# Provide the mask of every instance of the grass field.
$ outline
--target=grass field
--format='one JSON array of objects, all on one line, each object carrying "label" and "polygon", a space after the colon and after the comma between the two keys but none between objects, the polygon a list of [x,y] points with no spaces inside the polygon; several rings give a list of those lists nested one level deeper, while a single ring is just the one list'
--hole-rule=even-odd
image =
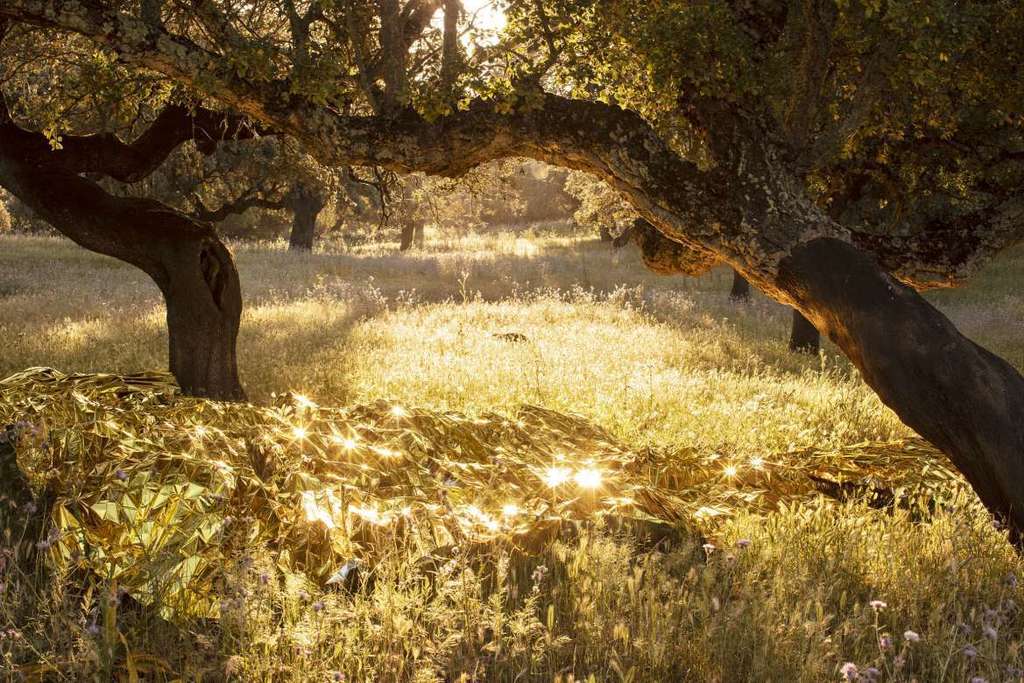
[{"label": "grass field", "polygon": [[[765,516],[744,513],[722,522],[710,540],[724,551],[694,566],[692,548],[668,554],[640,552],[634,539],[594,530],[555,545],[529,591],[487,581],[468,568],[457,568],[446,588],[428,597],[403,584],[399,558],[388,586],[344,604],[328,598],[315,613],[258,609],[244,625],[201,633],[211,650],[176,657],[176,673],[205,671],[203,680],[332,680],[344,671],[350,680],[567,680],[838,681],[844,663],[857,664],[862,680],[1021,681],[1024,593],[1014,579],[1024,568],[972,499],[963,498],[917,522],[912,511],[874,510],[858,503],[812,501]],[[727,301],[731,273],[723,268],[701,279],[659,277],[645,271],[631,248],[616,252],[598,241],[504,236],[436,242],[423,251],[400,255],[390,247],[296,256],[275,245],[235,245],[245,302],[239,347],[241,379],[254,403],[294,390],[326,406],[389,399],[420,408],[477,414],[531,404],[585,416],[634,449],[686,446],[743,459],[803,448],[831,449],[869,440],[892,440],[910,434],[827,342],[820,358],[788,353],[789,310],[761,297],[744,306]],[[134,269],[52,238],[4,237],[0,243],[0,377],[37,365],[68,371],[132,372],[166,367],[162,304],[156,287]],[[1022,369],[1024,365],[1024,252],[1017,251],[992,264],[965,289],[928,295],[965,333]],[[52,677],[97,676],[99,662],[85,625],[68,615],[55,588],[30,620],[15,597],[0,598],[0,629],[19,630],[35,652],[0,638],[7,660],[63,661]],[[131,647],[150,652],[168,646],[158,633],[126,630]],[[314,645],[295,648],[281,634],[314,630]],[[526,338],[514,342],[498,336],[511,331]],[[62,637],[44,636],[60,624]]]}]

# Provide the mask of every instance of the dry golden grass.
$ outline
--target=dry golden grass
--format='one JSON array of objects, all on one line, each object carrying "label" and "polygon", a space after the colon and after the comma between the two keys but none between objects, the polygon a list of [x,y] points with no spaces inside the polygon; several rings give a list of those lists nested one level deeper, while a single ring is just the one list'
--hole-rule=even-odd
[{"label": "dry golden grass", "polygon": [[[226,616],[186,645],[140,610],[112,608],[102,597],[106,582],[84,600],[63,584],[0,574],[0,611],[0,630],[15,629],[20,640],[0,640],[0,670],[49,670],[56,680],[104,679],[133,665],[168,670],[154,677],[202,676],[204,680],[331,680],[343,672],[351,680],[593,680],[836,681],[845,662],[880,669],[879,680],[1022,680],[1020,576],[1024,568],[974,499],[953,489],[937,510],[873,510],[861,502],[839,504],[811,499],[766,515],[752,508],[708,529],[716,548],[706,560],[700,539],[685,531],[670,553],[653,552],[636,536],[588,524],[537,554],[524,556],[496,543],[481,555],[457,554],[434,570],[426,585],[414,552],[399,543],[375,556],[375,589],[347,595],[305,584],[258,546],[224,560],[227,582],[214,589]],[[419,409],[509,413],[523,403],[582,414],[636,452],[692,447],[697,454],[746,460],[804,449],[826,451],[866,440],[903,438],[910,434],[829,346],[819,359],[786,352],[789,312],[763,298],[743,307],[727,302],[728,270],[698,280],[653,277],[633,254],[591,241],[476,237],[401,256],[388,247],[296,257],[275,244],[236,247],[246,305],[240,343],[241,373],[252,399],[263,404],[294,389],[327,406],[390,400]],[[39,364],[70,371],[141,371],[165,366],[162,314],[157,288],[129,268],[53,239],[19,238],[0,241],[0,377]],[[1014,287],[1024,272],[1024,259],[1010,253],[964,290],[931,295],[966,333],[1022,367],[1024,304]],[[496,335],[512,332],[526,338],[515,342]]]}]

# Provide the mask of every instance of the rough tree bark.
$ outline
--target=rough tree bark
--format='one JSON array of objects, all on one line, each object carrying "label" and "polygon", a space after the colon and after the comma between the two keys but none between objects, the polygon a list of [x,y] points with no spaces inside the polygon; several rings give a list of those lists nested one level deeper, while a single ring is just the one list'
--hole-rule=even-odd
[{"label": "rough tree bark", "polygon": [[293,190],[287,202],[293,213],[293,221],[289,239],[289,249],[293,251],[312,251],[315,242],[316,232],[316,222],[319,215],[326,203],[320,194],[300,182]]}]

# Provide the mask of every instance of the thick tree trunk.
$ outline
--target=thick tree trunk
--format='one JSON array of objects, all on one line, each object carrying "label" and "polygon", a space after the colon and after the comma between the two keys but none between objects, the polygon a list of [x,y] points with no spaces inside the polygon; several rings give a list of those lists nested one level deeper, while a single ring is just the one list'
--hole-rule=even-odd
[{"label": "thick tree trunk", "polygon": [[749,282],[738,272],[733,270],[733,280],[729,298],[731,301],[739,303],[749,301],[751,297]]},{"label": "thick tree trunk", "polygon": [[185,394],[228,400],[244,399],[237,371],[235,347],[242,305],[238,275],[229,252],[211,227],[152,200],[112,196],[92,181],[58,167],[23,162],[17,155],[6,155],[0,149],[0,183],[60,232],[87,249],[130,263],[147,273],[163,292],[167,308],[170,369]]},{"label": "thick tree trunk", "polygon": [[989,510],[1008,526],[1011,540],[1019,548],[1024,546],[1024,377],[1010,365],[960,334],[953,324],[914,290],[902,284],[883,271],[870,256],[847,243],[834,239],[820,238],[796,247],[781,263],[777,282],[814,324],[844,351],[878,395],[905,423],[946,453],[967,479]]},{"label": "thick tree trunk", "polygon": [[238,274],[229,251],[218,239],[180,245],[168,281],[162,288],[167,308],[170,368],[183,392],[190,395],[232,400],[244,399],[237,369],[236,347],[242,304]]},{"label": "thick tree trunk", "polygon": [[789,343],[789,350],[793,352],[813,354],[817,355],[820,345],[820,334],[813,324],[808,321],[801,312],[794,308],[792,311],[792,322],[791,333]]},{"label": "thick tree trunk", "polygon": [[289,242],[289,249],[293,251],[312,251],[314,245],[316,232],[316,221],[325,204],[322,198],[315,192],[300,184],[294,192],[290,202],[293,213],[293,222]]}]

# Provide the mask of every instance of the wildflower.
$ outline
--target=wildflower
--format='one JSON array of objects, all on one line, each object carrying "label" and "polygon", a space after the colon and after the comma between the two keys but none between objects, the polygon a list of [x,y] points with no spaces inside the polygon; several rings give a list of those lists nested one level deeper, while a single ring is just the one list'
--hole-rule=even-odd
[{"label": "wildflower", "polygon": [[962,651],[964,656],[969,659],[973,659],[977,657],[978,653],[977,649],[972,645],[969,644],[964,647]]},{"label": "wildflower", "polygon": [[880,611],[887,608],[887,603],[883,601],[879,600],[872,600],[868,603],[874,611]]},{"label": "wildflower", "polygon": [[115,471],[115,475],[118,480],[123,481],[128,480],[128,474],[123,470],[119,468]]},{"label": "wildflower", "polygon": [[97,623],[95,621],[87,627],[87,632],[92,636],[98,636],[100,633],[100,629]]},{"label": "wildflower", "polygon": [[891,650],[893,646],[891,636],[888,634],[882,634],[879,639],[879,646],[881,650],[886,651]]},{"label": "wildflower", "polygon": [[740,539],[736,542],[736,546],[741,549],[745,549],[749,547],[752,543],[750,539],[743,538],[745,539]]},{"label": "wildflower", "polygon": [[1011,573],[1006,576],[1006,582],[1010,588],[1016,588],[1018,581],[1016,575]]},{"label": "wildflower", "polygon": [[840,673],[842,678],[848,681],[856,681],[859,676],[859,671],[857,666],[851,662],[846,662],[840,669]]},{"label": "wildflower", "polygon": [[906,630],[903,635],[905,640],[911,642],[916,642],[920,641],[920,635],[916,632],[912,630]]},{"label": "wildflower", "polygon": [[979,676],[975,676],[970,679],[970,683],[987,683],[987,680],[984,678]]},{"label": "wildflower", "polygon": [[872,681],[876,679],[881,675],[881,671],[877,668],[872,666],[867,668],[864,672],[865,676]]},{"label": "wildflower", "polygon": [[332,677],[333,681],[338,682],[340,682],[345,681],[345,677],[344,673],[340,672],[334,672],[333,676]]},{"label": "wildflower", "polygon": [[709,556],[716,548],[715,544],[709,543],[704,543],[702,547]]},{"label": "wildflower", "polygon": [[259,581],[260,585],[264,586],[268,585],[269,581],[269,575],[265,572],[261,572],[259,576]]},{"label": "wildflower", "polygon": [[548,568],[544,565],[537,566],[532,574],[532,579],[533,583],[538,584],[543,582],[548,572]]},{"label": "wildflower", "polygon": [[324,601],[318,601],[313,604],[312,608],[313,608],[314,612],[319,613],[324,609],[325,605]]},{"label": "wildflower", "polygon": [[997,630],[991,626],[987,625],[983,627],[982,632],[985,637],[990,640],[996,640],[998,635]]}]

